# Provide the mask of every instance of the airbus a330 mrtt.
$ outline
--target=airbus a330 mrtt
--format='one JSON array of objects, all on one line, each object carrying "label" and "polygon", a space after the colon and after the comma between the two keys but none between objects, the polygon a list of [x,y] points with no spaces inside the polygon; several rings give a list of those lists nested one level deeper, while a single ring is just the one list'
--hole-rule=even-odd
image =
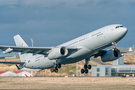
[{"label": "airbus a330 mrtt", "polygon": [[91,69],[91,65],[88,64],[92,56],[96,57],[100,56],[102,61],[104,62],[111,61],[115,60],[122,56],[121,53],[121,51],[116,48],[115,47],[109,50],[104,49],[113,45],[115,46],[127,33],[127,28],[120,24],[112,24],[114,25],[110,25],[106,26],[94,31],[67,42],[62,44],[55,47],[29,47],[19,35],[14,36],[14,41],[15,39],[16,46],[0,46],[0,49],[3,50],[3,53],[19,52],[19,57],[20,55],[21,62],[0,62],[1,63],[14,64],[21,70],[31,70],[39,71],[44,69],[48,69],[50,68],[52,72],[54,72],[52,71],[58,72],[58,68],[61,68],[61,64],[66,64],[75,63],[77,62],[85,59],[84,69],[81,69],[81,73],[88,73],[88,69]]}]

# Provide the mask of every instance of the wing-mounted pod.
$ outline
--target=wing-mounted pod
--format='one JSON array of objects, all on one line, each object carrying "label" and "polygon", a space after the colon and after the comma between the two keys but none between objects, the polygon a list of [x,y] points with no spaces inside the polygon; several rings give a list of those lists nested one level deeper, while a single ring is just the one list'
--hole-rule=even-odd
[{"label": "wing-mounted pod", "polygon": [[52,50],[48,55],[48,57],[50,60],[57,59],[61,58],[67,55],[68,53],[68,49],[65,47],[57,47],[53,49]]},{"label": "wing-mounted pod", "polygon": [[4,51],[2,52],[5,54],[10,53],[14,50],[12,48],[8,48]]},{"label": "wing-mounted pod", "polygon": [[101,60],[104,62],[111,61],[115,60],[122,56],[120,50],[116,48],[113,49],[108,51],[102,56],[101,55]]}]

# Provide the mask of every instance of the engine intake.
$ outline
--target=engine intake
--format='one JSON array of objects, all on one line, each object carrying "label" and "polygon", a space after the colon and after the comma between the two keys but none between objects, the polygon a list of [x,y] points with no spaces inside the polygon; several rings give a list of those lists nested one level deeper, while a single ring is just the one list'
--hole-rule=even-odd
[{"label": "engine intake", "polygon": [[68,52],[67,48],[63,47],[57,47],[55,48],[49,53],[48,58],[51,60],[58,59],[63,57],[67,55],[68,53]]},{"label": "engine intake", "polygon": [[102,57],[101,55],[101,59],[103,62],[112,61],[117,59],[122,56],[121,55],[120,49],[119,51],[117,48],[112,49],[114,50],[110,50],[106,52]]}]

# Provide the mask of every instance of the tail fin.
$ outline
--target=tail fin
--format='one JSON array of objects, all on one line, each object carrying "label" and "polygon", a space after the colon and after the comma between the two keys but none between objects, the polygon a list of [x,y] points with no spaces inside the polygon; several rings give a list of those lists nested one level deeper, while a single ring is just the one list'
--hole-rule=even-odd
[{"label": "tail fin", "polygon": [[14,41],[15,39],[16,46],[21,46],[28,47],[28,46],[25,42],[21,37],[20,35],[16,35],[15,37],[14,35]]},{"label": "tail fin", "polygon": [[[28,46],[25,42],[21,37],[20,35],[16,35],[15,37],[14,35],[14,39],[16,46],[24,47],[28,47]],[[24,53],[24,54],[19,53],[20,58],[22,62],[25,62],[27,59],[28,58],[31,56],[32,56],[32,54],[28,54]]]}]

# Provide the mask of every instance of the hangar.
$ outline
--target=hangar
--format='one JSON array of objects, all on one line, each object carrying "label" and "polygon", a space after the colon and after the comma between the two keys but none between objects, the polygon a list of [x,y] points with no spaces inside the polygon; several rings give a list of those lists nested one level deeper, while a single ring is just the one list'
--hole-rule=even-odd
[{"label": "hangar", "polygon": [[11,71],[0,71],[0,77],[13,77],[17,75]]},{"label": "hangar", "polygon": [[113,62],[113,65],[102,65],[92,66],[92,70],[91,74],[92,72],[91,76],[95,76],[100,77],[100,76],[102,77],[106,77],[110,76],[108,77],[113,76],[125,76],[127,75],[131,76],[135,76],[135,65],[125,65],[124,62],[124,58],[122,57],[118,59]]},{"label": "hangar", "polygon": [[10,71],[0,71],[0,77],[34,77],[34,75],[26,71],[12,71],[14,72]]},{"label": "hangar", "polygon": [[15,74],[19,77],[34,77],[34,75],[26,71],[14,71],[12,72],[17,73]]}]

